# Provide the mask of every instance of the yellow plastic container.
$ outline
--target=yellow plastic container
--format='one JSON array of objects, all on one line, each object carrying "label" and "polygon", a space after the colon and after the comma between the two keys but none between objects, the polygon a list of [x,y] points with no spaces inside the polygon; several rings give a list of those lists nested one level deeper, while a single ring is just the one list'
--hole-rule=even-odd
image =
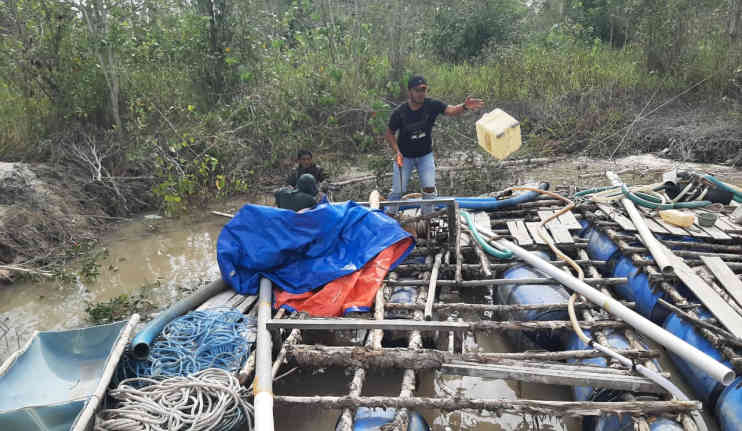
[{"label": "yellow plastic container", "polygon": [[689,227],[693,225],[695,220],[695,216],[693,213],[679,210],[675,209],[671,209],[667,210],[658,211],[660,216],[665,222],[684,228]]},{"label": "yellow plastic container", "polygon": [[476,123],[476,127],[478,142],[480,146],[498,160],[502,160],[521,147],[521,136],[520,123],[514,118],[500,109],[496,109],[483,115]]}]

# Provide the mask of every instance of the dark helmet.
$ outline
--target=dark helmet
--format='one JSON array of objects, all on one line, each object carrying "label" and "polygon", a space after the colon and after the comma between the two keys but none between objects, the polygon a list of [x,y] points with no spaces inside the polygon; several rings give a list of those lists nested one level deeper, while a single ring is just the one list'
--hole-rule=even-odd
[{"label": "dark helmet", "polygon": [[304,173],[306,174],[301,175],[297,181],[297,189],[302,192],[309,194],[313,196],[317,194],[318,190],[317,187],[316,180],[313,175],[308,173]]}]

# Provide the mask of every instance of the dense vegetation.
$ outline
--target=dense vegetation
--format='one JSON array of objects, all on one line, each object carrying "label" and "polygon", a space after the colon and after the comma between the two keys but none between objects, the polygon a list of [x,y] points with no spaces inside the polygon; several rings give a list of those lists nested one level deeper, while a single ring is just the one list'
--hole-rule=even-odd
[{"label": "dense vegetation", "polygon": [[[391,107],[403,99],[406,79],[413,72],[423,72],[432,85],[432,96],[457,104],[468,94],[484,97],[489,108],[501,107],[521,119],[526,140],[525,153],[585,152],[608,157],[629,150],[641,141],[649,151],[664,148],[668,140],[636,132],[641,119],[660,115],[673,104],[692,112],[692,103],[732,121],[730,125],[687,141],[673,149],[675,157],[740,160],[738,116],[742,81],[742,50],[739,36],[741,0],[456,0],[239,0],[5,0],[0,7],[0,160],[54,163],[88,179],[87,191],[113,196],[108,212],[118,216],[156,205],[170,213],[213,197],[242,192],[286,171],[300,147],[313,149],[333,171],[352,160],[375,164],[389,153],[381,138]],[[472,115],[442,123],[437,133],[437,146],[444,149],[475,148]]]}]

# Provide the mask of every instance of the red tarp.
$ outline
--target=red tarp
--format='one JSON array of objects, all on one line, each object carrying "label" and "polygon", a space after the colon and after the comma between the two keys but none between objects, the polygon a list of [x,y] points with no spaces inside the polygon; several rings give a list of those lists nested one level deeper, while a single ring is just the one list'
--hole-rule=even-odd
[{"label": "red tarp", "polygon": [[391,264],[399,259],[410,247],[413,240],[408,237],[390,246],[382,251],[374,258],[365,264],[361,269],[330,282],[320,289],[313,291],[297,294],[286,291],[278,288],[274,288],[274,308],[283,307],[293,311],[306,312],[313,316],[320,317],[330,317],[339,316],[348,312],[363,312],[370,311],[375,295],[388,271]]}]

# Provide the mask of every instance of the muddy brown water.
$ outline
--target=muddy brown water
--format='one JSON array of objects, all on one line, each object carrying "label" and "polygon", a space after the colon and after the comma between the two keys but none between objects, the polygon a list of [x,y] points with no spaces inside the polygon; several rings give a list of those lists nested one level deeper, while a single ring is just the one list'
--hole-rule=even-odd
[{"label": "muddy brown water", "polygon": [[[19,348],[36,330],[54,330],[86,326],[86,304],[109,300],[121,294],[136,295],[142,293],[162,307],[179,299],[188,291],[198,287],[219,276],[216,260],[216,240],[227,219],[205,213],[201,213],[178,219],[159,219],[143,216],[120,225],[116,232],[103,239],[100,246],[107,249],[107,256],[100,261],[100,275],[94,280],[77,280],[71,283],[50,282],[24,283],[0,287],[0,320],[10,331],[0,339],[0,361]],[[584,187],[608,184],[602,172],[634,170],[621,175],[628,184],[645,184],[660,180],[662,171],[677,167],[691,167],[708,171],[733,184],[742,185],[742,172],[726,166],[682,164],[649,156],[639,156],[611,162],[582,159],[571,159],[532,168],[526,166],[510,169],[511,178],[523,181],[539,180],[561,185],[574,184]],[[571,400],[569,388],[474,377],[443,376],[430,372],[420,374],[417,391],[422,396],[450,397],[454,394],[465,394],[473,398]],[[470,411],[445,413],[434,410],[420,411],[434,431],[457,430],[535,430],[534,422],[519,416],[505,414],[497,416]],[[351,377],[345,370],[329,369],[320,372],[298,371],[277,382],[275,389],[278,394],[308,395],[313,394],[346,394]],[[291,408],[276,412],[276,430],[332,430],[340,412],[310,408]],[[400,389],[401,373],[386,372],[369,375],[363,395],[397,395]],[[467,339],[467,344],[492,352],[511,351],[507,341],[496,334]],[[575,431],[580,429],[580,420],[561,421],[553,417],[539,420],[539,430],[564,429]],[[233,213],[244,202],[239,202],[218,209]],[[679,375],[669,362],[663,360],[663,366],[675,376]],[[262,196],[253,203],[269,204],[269,197]]]}]

